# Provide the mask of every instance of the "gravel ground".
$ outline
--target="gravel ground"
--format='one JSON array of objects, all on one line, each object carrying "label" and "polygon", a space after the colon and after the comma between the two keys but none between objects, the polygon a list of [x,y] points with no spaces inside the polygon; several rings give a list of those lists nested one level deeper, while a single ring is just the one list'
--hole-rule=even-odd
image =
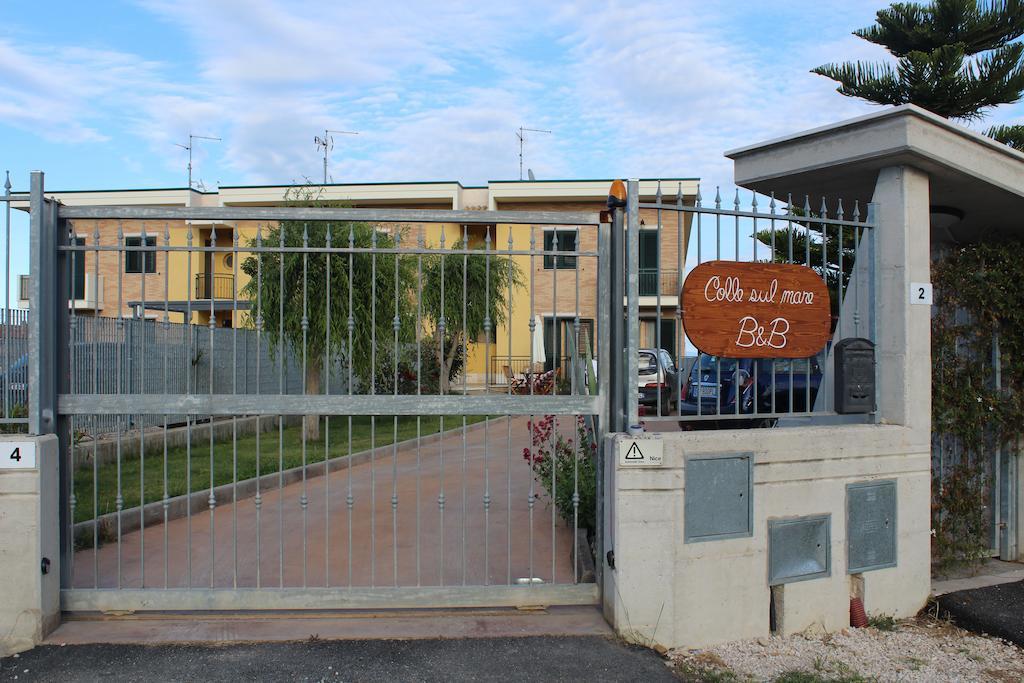
[{"label": "gravel ground", "polygon": [[788,672],[802,671],[812,675],[807,681],[859,681],[866,680],[934,683],[972,681],[1018,682],[1024,680],[1024,650],[997,638],[973,635],[946,622],[927,618],[898,622],[894,631],[884,631],[873,628],[851,629],[824,635],[797,635],[732,642],[701,650],[677,650],[669,654],[684,680],[771,681]]}]

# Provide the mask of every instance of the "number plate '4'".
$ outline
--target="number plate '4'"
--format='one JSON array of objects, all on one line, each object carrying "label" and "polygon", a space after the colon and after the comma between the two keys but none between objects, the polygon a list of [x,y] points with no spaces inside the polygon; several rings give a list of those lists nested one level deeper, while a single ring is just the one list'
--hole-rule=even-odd
[{"label": "number plate '4'", "polygon": [[0,469],[33,469],[37,467],[36,450],[36,444],[32,441],[0,441]]}]

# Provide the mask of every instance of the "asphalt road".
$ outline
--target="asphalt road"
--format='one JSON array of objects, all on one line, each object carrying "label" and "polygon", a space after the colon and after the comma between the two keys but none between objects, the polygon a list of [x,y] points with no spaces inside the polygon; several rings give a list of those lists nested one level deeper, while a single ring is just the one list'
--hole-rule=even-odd
[{"label": "asphalt road", "polygon": [[310,641],[295,643],[268,643],[222,646],[168,645],[164,646],[114,645],[41,646],[16,657],[0,659],[0,681],[156,681],[344,681],[585,681],[676,681],[668,666],[653,652],[601,637],[528,637],[489,639],[384,641]]},{"label": "asphalt road", "polygon": [[974,632],[997,636],[1024,647],[1024,580],[987,587],[959,591],[940,596],[938,600],[941,612],[947,612],[955,624],[963,628]]}]

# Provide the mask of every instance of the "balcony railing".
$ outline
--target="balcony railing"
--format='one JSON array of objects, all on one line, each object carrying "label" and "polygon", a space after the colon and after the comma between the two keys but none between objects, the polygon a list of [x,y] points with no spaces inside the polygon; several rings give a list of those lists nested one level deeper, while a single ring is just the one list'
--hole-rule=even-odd
[{"label": "balcony railing", "polygon": [[195,299],[205,300],[212,299],[232,299],[234,295],[234,277],[231,275],[227,275],[208,273],[198,273],[195,277]]},{"label": "balcony railing", "polygon": [[651,268],[639,268],[639,296],[678,296],[680,287],[678,270],[671,270]]}]

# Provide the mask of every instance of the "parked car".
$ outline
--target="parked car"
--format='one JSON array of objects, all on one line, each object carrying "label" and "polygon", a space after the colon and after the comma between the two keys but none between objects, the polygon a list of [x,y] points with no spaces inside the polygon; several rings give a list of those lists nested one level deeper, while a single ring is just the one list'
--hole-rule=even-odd
[{"label": "parked car", "polygon": [[737,414],[806,412],[812,409],[823,374],[816,358],[786,359],[726,359],[700,353],[685,383],[679,412],[683,415],[706,415],[710,416]]},{"label": "parked car", "polygon": [[679,383],[677,379],[677,370],[670,354],[665,349],[640,349],[638,353],[639,359],[638,388],[638,397],[640,405],[658,409],[660,396],[660,407],[662,415],[669,415],[673,413],[678,402]]}]

